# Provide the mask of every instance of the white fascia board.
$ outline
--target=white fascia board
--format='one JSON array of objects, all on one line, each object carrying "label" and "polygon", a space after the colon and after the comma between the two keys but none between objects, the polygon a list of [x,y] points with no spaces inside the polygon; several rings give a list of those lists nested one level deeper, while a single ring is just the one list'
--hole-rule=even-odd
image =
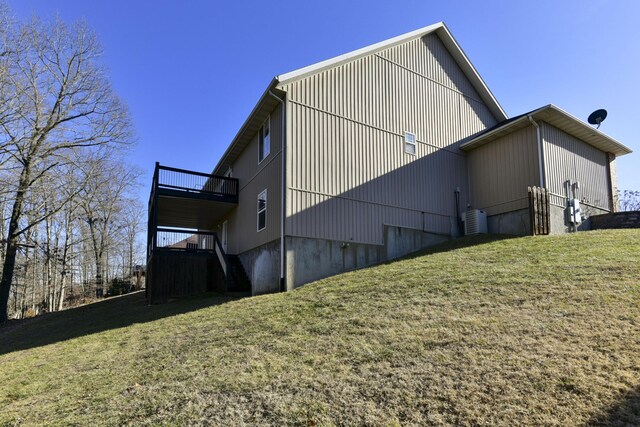
[{"label": "white fascia board", "polygon": [[[610,144],[615,148],[614,154],[619,155],[629,154],[633,151],[614,139],[558,107],[552,104],[549,104],[525,114],[514,120],[480,135],[461,145],[460,149],[464,151],[468,151],[490,140],[497,134],[507,131],[521,123],[527,121],[529,116],[535,120],[548,121],[554,117],[563,117],[572,123],[578,125],[583,131],[593,137],[597,138],[602,142]],[[604,151],[604,145],[596,141],[592,142],[585,140],[585,135],[577,135],[569,133],[586,143]],[[548,123],[565,132],[566,131],[561,124]],[[550,113],[552,116],[546,115]]]},{"label": "white fascia board", "polygon": [[214,168],[212,174],[214,174],[221,167],[222,167],[228,158],[232,150],[248,126],[251,121],[253,120],[254,116],[265,99],[269,98],[268,91],[275,89],[276,83],[275,77],[269,84],[263,93],[259,100],[254,106],[252,110],[241,127],[238,131]]},{"label": "white fascia board", "polygon": [[486,84],[462,48],[449,30],[447,26],[442,22],[441,28],[438,30],[438,34],[445,45],[467,77],[471,82],[499,122],[509,118],[504,110]]},{"label": "white fascia board", "polygon": [[581,120],[562,109],[552,104],[549,105],[536,111],[536,113],[548,108],[557,114],[561,114],[581,127],[582,127],[585,132],[591,133],[591,135],[604,140],[615,146],[618,151],[615,155],[622,155],[632,153],[631,149],[618,141]]},{"label": "white fascia board", "polygon": [[499,126],[488,132],[482,134],[477,137],[470,140],[464,143],[459,146],[460,150],[464,151],[468,151],[474,148],[480,144],[484,141],[494,136],[494,135],[514,127],[524,121],[528,121],[528,117],[529,116],[525,115],[517,119],[502,126]]},{"label": "white fascia board", "polygon": [[331,68],[341,64],[405,42],[415,38],[421,37],[438,29],[444,27],[444,23],[440,22],[422,28],[369,46],[323,61],[283,74],[275,77],[281,85],[318,72],[328,68]]},{"label": "white fascia board", "polygon": [[508,116],[496,99],[465,53],[452,35],[443,21],[410,32],[333,58],[318,63],[276,76],[279,86],[308,76],[319,72],[400,44],[436,32],[467,77],[498,121],[507,120]]}]

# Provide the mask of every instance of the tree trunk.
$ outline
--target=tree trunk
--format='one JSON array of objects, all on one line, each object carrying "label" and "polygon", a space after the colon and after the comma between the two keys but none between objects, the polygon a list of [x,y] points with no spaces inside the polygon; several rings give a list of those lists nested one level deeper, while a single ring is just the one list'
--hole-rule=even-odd
[{"label": "tree trunk", "polygon": [[65,216],[65,228],[63,248],[62,259],[62,267],[60,284],[59,295],[59,302],[58,309],[59,311],[63,310],[67,278],[69,273],[67,270],[68,266],[68,262],[69,252],[70,247],[71,221],[70,214],[67,212]]},{"label": "tree trunk", "polygon": [[5,258],[3,263],[2,278],[0,282],[0,323],[5,323],[8,319],[8,303],[14,272],[18,246],[18,241],[19,221],[22,214],[23,205],[26,191],[30,181],[30,169],[28,163],[24,165],[21,175],[18,189],[14,203],[7,233],[7,237]]},{"label": "tree trunk", "polygon": [[[50,217],[45,220],[46,245],[45,246],[45,272],[46,304],[49,312],[55,311],[53,309],[54,304],[52,292],[52,267],[51,234],[51,230]],[[46,203],[45,205],[45,212],[46,210]]]},{"label": "tree trunk", "polygon": [[63,270],[63,275],[61,279],[61,285],[59,293],[59,304],[57,310],[59,311],[63,310],[64,306],[64,302],[66,285],[66,275],[64,271]]},{"label": "tree trunk", "polygon": [[[3,219],[1,220],[0,221],[0,238],[3,238],[5,235],[5,223],[4,219]],[[4,261],[5,255],[5,245],[4,243],[0,243],[0,260]],[[1,199],[0,201],[0,218],[5,218],[4,217],[5,202]],[[0,272],[1,274],[1,269]]]}]

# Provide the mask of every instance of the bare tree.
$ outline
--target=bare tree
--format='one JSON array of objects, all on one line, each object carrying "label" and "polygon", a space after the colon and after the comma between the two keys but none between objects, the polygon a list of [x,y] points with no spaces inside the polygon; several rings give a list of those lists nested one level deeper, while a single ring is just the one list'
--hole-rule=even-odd
[{"label": "bare tree", "polygon": [[618,207],[619,211],[640,211],[640,191],[626,190],[617,190],[615,199],[615,203]]},{"label": "bare tree", "polygon": [[120,227],[122,231],[122,240],[125,245],[122,249],[123,257],[122,262],[123,278],[132,279],[134,272],[134,267],[137,258],[136,254],[140,251],[136,244],[136,239],[143,227],[144,223],[142,215],[144,211],[143,207],[139,200],[131,198],[125,201],[125,205],[120,220]]},{"label": "bare tree", "polygon": [[113,244],[112,240],[121,232],[124,225],[123,216],[126,216],[127,200],[125,196],[129,190],[137,184],[141,172],[136,168],[127,168],[123,166],[123,162],[116,158],[107,157],[97,158],[90,166],[86,184],[80,196],[79,204],[88,227],[91,247],[92,247],[95,264],[96,280],[96,287],[101,288],[104,283],[105,275],[108,271],[108,254]]},{"label": "bare tree", "polygon": [[69,198],[60,198],[37,217],[24,222],[25,199],[42,180],[53,175],[58,169],[79,161],[90,152],[109,146],[128,143],[131,139],[131,124],[127,110],[112,90],[104,70],[99,63],[101,48],[94,33],[82,22],[69,27],[59,20],[47,23],[35,19],[25,24],[15,26],[7,19],[0,38],[0,98],[9,102],[0,109],[0,160],[10,165],[16,178],[11,186],[10,215],[6,232],[5,253],[0,284],[0,322],[7,320],[7,306],[11,288],[20,236],[28,230],[63,209]]}]

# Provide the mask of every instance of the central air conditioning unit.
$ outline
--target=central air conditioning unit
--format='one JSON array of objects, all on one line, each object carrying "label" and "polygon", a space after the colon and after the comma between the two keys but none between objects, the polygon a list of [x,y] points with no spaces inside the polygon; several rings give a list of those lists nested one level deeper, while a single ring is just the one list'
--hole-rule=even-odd
[{"label": "central air conditioning unit", "polygon": [[473,209],[475,210],[470,210],[462,214],[462,220],[464,224],[464,234],[467,235],[484,234],[488,233],[486,212],[478,209]]}]

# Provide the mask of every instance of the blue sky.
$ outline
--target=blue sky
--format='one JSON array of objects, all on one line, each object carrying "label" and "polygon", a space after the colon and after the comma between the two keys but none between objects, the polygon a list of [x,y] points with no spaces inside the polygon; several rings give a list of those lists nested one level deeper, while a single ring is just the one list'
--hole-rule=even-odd
[{"label": "blue sky", "polygon": [[583,120],[595,109],[606,108],[610,114],[600,129],[636,151],[618,160],[619,188],[640,190],[640,142],[636,129],[640,120],[640,86],[637,78],[640,67],[640,2],[634,1],[424,1],[328,1],[318,2],[292,1],[264,2],[184,0],[164,1],[8,0],[8,4],[19,18],[27,18],[33,13],[48,19],[58,13],[66,22],[83,18],[97,31],[105,49],[105,58],[115,89],[129,106],[135,122],[138,142],[133,161],[147,171],[143,193],[146,198],[154,162],[201,171],[210,172],[273,76],[274,76],[444,20],[509,116],[513,116],[552,103]]}]

